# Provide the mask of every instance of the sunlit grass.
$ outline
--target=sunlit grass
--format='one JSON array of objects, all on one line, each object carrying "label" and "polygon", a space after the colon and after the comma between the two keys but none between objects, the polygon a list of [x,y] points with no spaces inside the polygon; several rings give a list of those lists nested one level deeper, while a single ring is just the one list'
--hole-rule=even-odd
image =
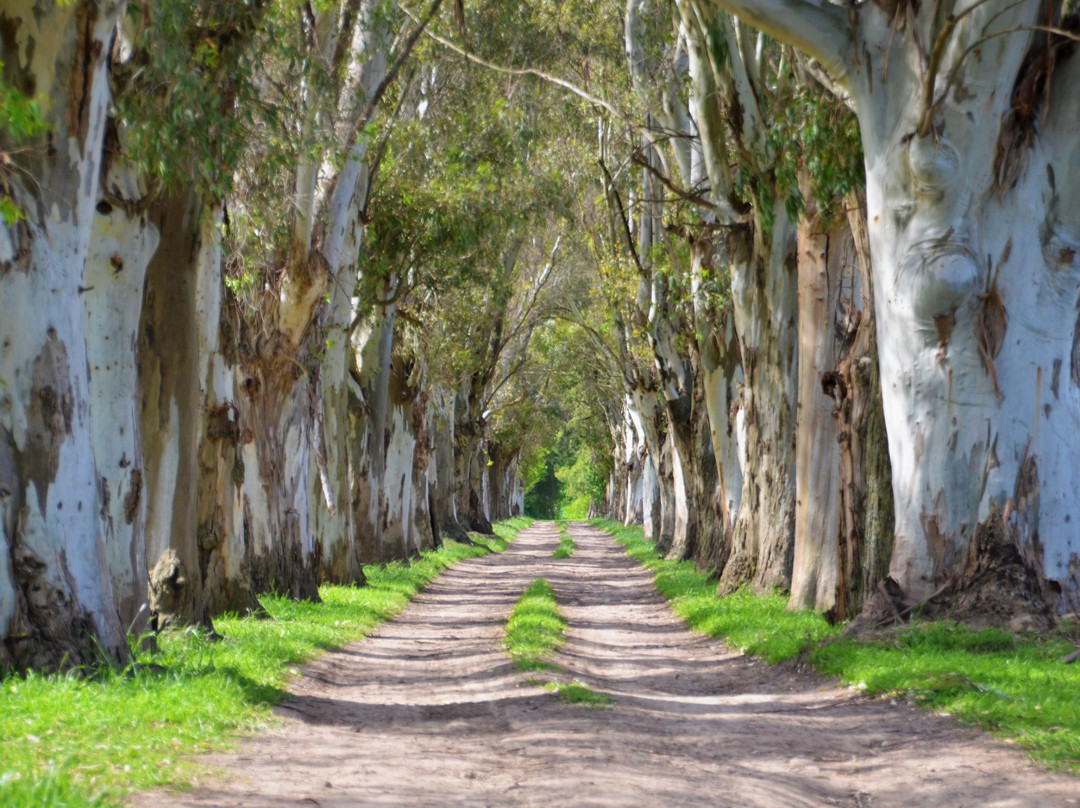
[{"label": "sunlit grass", "polygon": [[566,624],[558,608],[554,592],[546,580],[538,579],[533,581],[520,598],[508,618],[503,645],[519,669],[523,671],[553,669],[550,659],[552,655],[565,641],[564,635]]},{"label": "sunlit grass", "polygon": [[157,652],[140,654],[137,663],[122,669],[104,668],[91,677],[74,674],[8,676],[0,680],[0,804],[6,808],[116,807],[129,790],[161,786],[186,787],[200,773],[192,753],[225,747],[240,734],[255,731],[273,722],[271,707],[284,699],[288,681],[300,671],[300,666],[326,650],[344,647],[401,610],[421,588],[449,566],[464,559],[501,549],[532,520],[519,518],[495,526],[497,534],[471,546],[451,542],[410,562],[366,567],[367,587],[322,586],[320,603],[300,602],[274,596],[260,598],[268,619],[225,617],[214,620],[223,640],[213,641],[198,631],[162,635]]},{"label": "sunlit grass", "polygon": [[566,520],[558,520],[556,523],[560,532],[559,543],[552,555],[555,558],[566,558],[571,556],[576,549],[576,544],[567,531],[567,524]]},{"label": "sunlit grass", "polygon": [[558,700],[570,704],[580,704],[593,709],[608,709],[615,701],[613,696],[593,690],[587,685],[576,679],[569,683],[563,683],[553,682],[546,685],[547,689],[554,691]]},{"label": "sunlit grass", "polygon": [[823,674],[837,677],[869,695],[889,695],[949,713],[1023,745],[1033,757],[1048,766],[1080,774],[1080,665],[1065,665],[1058,661],[1080,641],[1080,626],[1048,636],[989,630],[975,630],[949,622],[918,623],[885,632],[877,640],[866,642],[838,636],[840,630],[812,612],[788,612],[784,596],[760,595],[745,589],[723,598],[716,596],[716,582],[690,562],[671,561],[658,557],[653,543],[643,538],[641,526],[626,526],[607,520],[592,520],[593,524],[615,536],[629,555],[654,572],[656,587],[691,629],[725,640],[731,646],[775,663],[803,654]]}]

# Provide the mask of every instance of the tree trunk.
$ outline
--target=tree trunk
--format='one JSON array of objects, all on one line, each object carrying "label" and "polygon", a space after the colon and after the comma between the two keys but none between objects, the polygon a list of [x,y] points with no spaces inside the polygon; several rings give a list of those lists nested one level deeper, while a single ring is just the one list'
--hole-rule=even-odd
[{"label": "tree trunk", "polygon": [[752,581],[758,590],[790,589],[794,547],[795,497],[795,425],[797,340],[796,325],[797,314],[795,232],[780,203],[766,249],[764,238],[743,227],[730,229],[727,250],[731,262],[733,309],[745,382],[736,426],[745,430],[745,461],[743,467],[743,491],[729,559],[721,575],[720,590],[730,593],[744,581]]},{"label": "tree trunk", "polygon": [[96,207],[85,276],[83,299],[88,362],[90,367],[89,394],[93,417],[94,451],[100,479],[107,556],[119,618],[136,636],[146,628],[146,503],[142,440],[141,436],[137,353],[140,315],[148,265],[159,244],[159,232],[146,216],[145,189],[141,188],[136,174],[106,148],[101,195]]},{"label": "tree trunk", "polygon": [[11,0],[0,11],[0,50],[5,80],[28,96],[52,99],[43,112],[50,131],[9,157],[19,170],[4,173],[7,190],[26,217],[12,225],[0,220],[0,294],[6,314],[0,322],[0,518],[3,540],[0,556],[0,666],[48,668],[96,662],[95,636],[107,653],[122,657],[127,650],[110,573],[110,553],[102,511],[104,500],[94,435],[112,430],[115,424],[96,428],[89,392],[91,375],[81,293],[86,291],[86,271],[101,169],[101,151],[109,99],[105,58],[122,3],[79,3],[41,8],[34,2]]},{"label": "tree trunk", "polygon": [[434,462],[434,484],[431,508],[438,536],[461,542],[468,541],[467,529],[462,523],[457,508],[457,481],[455,457],[456,438],[455,425],[454,394],[438,388],[433,390],[429,405],[432,409],[434,449],[432,457]]},{"label": "tree trunk", "polygon": [[847,433],[842,433],[833,414],[833,401],[822,389],[822,379],[833,372],[857,324],[859,313],[855,308],[857,270],[846,222],[827,229],[816,214],[809,212],[798,225],[798,326],[799,338],[797,423],[796,428],[796,503],[794,559],[789,609],[834,610],[840,585],[839,552],[838,540],[841,503],[840,439],[849,440]]},{"label": "tree trunk", "polygon": [[721,0],[721,4],[816,56],[853,98],[866,155],[868,220],[881,367],[883,408],[891,459],[896,524],[890,574],[909,602],[918,603],[945,587],[961,610],[979,601],[980,618],[1017,625],[1045,625],[1048,611],[1078,608],[1080,545],[1073,512],[1080,493],[1075,443],[1080,432],[1080,356],[1077,319],[1080,236],[1080,189],[1066,179],[1080,152],[1080,135],[1072,89],[1080,78],[1080,63],[1065,38],[1036,28],[1077,26],[1075,15],[1061,19],[1061,3],[906,4],[864,3],[852,12],[825,4]]},{"label": "tree trunk", "polygon": [[845,201],[848,217],[826,226],[813,210],[799,226],[800,336],[796,543],[790,609],[817,609],[838,622],[856,615],[887,573],[893,531],[888,455],[881,412],[868,246],[866,242],[865,210],[860,197]]},{"label": "tree trunk", "polygon": [[657,468],[657,473],[660,490],[661,511],[660,530],[655,539],[657,546],[657,550],[663,554],[669,552],[674,541],[675,529],[675,492],[673,455],[674,451],[670,428],[665,433],[662,441]]}]

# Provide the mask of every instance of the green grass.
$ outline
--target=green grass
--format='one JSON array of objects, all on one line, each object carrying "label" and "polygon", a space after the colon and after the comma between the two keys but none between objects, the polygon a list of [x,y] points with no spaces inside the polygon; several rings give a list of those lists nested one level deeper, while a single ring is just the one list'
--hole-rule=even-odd
[{"label": "green grass", "polygon": [[566,558],[571,556],[576,549],[576,544],[573,539],[567,532],[567,524],[565,520],[558,520],[556,523],[560,532],[559,543],[552,555],[555,558]]},{"label": "green grass", "polygon": [[9,676],[0,679],[0,804],[8,808],[116,807],[128,791],[166,785],[179,788],[190,786],[201,770],[192,753],[224,748],[241,733],[255,732],[274,722],[270,708],[285,697],[287,685],[303,663],[328,650],[345,646],[401,610],[423,586],[453,563],[504,547],[531,520],[520,518],[496,525],[497,536],[471,546],[450,542],[412,562],[366,567],[367,587],[322,586],[322,603],[300,602],[274,596],[260,598],[270,619],[226,617],[214,620],[223,640],[214,642],[198,631],[162,635],[157,652],[140,654],[137,663],[121,670],[106,668],[89,677],[72,674]]},{"label": "green grass", "polygon": [[838,678],[865,693],[902,698],[940,712],[946,712],[1018,743],[1046,766],[1080,775],[1080,664],[1064,665],[1058,661],[1080,641],[1080,626],[1047,636],[972,629],[949,622],[922,622],[883,632],[877,640],[863,641],[838,636],[841,630],[814,613],[786,611],[786,598],[779,595],[759,595],[744,589],[726,598],[717,597],[715,582],[691,562],[675,562],[657,557],[654,544],[644,539],[640,525],[627,527],[607,520],[592,520],[595,525],[613,534],[631,556],[655,573],[656,586],[691,629],[722,639],[736,648],[775,663],[803,654],[821,673]]},{"label": "green grass", "polygon": [[[526,589],[509,616],[503,645],[521,671],[560,671],[550,660],[555,651],[564,644],[566,623],[559,610],[554,591],[545,579],[536,579]],[[613,697],[593,690],[577,679],[570,682],[546,681],[535,677],[527,680],[528,684],[540,686],[555,693],[558,700],[565,703],[578,704],[595,709],[607,709],[614,701]]]},{"label": "green grass", "polygon": [[743,652],[761,657],[773,663],[788,659],[838,633],[839,629],[830,625],[820,616],[809,612],[795,613],[786,610],[787,598],[778,594],[760,595],[744,589],[724,598],[716,597],[716,581],[691,562],[677,562],[658,557],[654,543],[643,538],[641,526],[627,526],[608,520],[592,520],[592,524],[612,534],[625,547],[629,555],[654,573],[657,590],[670,601],[674,610],[693,630],[723,639]]},{"label": "green grass", "polygon": [[555,669],[549,662],[551,656],[565,641],[564,635],[566,624],[558,608],[554,593],[547,580],[537,579],[530,584],[514,607],[507,621],[504,646],[519,669],[525,671]]},{"label": "green grass", "polygon": [[552,682],[546,685],[547,689],[553,690],[558,700],[570,704],[580,704],[593,709],[608,709],[615,700],[612,696],[592,690],[585,684],[576,679],[569,683]]}]

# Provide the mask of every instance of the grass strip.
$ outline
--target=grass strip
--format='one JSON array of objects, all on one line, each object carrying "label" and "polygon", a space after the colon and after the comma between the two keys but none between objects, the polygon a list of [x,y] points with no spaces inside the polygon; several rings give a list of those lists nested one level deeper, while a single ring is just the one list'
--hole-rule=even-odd
[{"label": "grass strip", "polygon": [[549,662],[550,657],[565,641],[566,624],[558,607],[554,592],[546,579],[536,579],[526,589],[509,616],[503,645],[521,671],[554,670],[555,666]]},{"label": "grass strip", "polygon": [[405,607],[418,591],[453,563],[503,549],[531,519],[517,518],[495,525],[496,536],[477,540],[474,546],[451,542],[410,562],[365,567],[368,586],[321,586],[321,603],[295,601],[274,595],[259,598],[270,619],[228,616],[214,620],[223,640],[214,642],[197,630],[161,635],[158,652],[137,654],[137,662],[122,669],[104,668],[90,678],[74,674],[8,676],[0,679],[0,804],[8,808],[105,808],[119,805],[129,791],[162,786],[189,788],[203,770],[192,754],[226,748],[242,733],[256,732],[274,722],[270,708],[286,697],[288,681],[300,672],[300,665],[328,650],[340,648],[360,638]]},{"label": "grass strip", "polygon": [[801,655],[823,674],[836,677],[867,694],[898,698],[957,717],[1022,745],[1033,758],[1050,768],[1080,775],[1080,664],[1066,665],[1058,661],[1080,641],[1080,627],[1075,622],[1053,635],[1018,634],[994,629],[976,630],[948,621],[918,622],[881,633],[879,638],[868,642],[839,636],[840,629],[812,612],[788,612],[784,595],[759,595],[744,589],[724,598],[717,597],[715,580],[689,562],[677,562],[658,557],[654,543],[643,538],[642,528],[605,520],[591,520],[592,524],[612,534],[626,549],[628,554],[654,573],[656,588],[693,630],[726,640],[727,644],[775,663]]},{"label": "grass strip", "polygon": [[567,531],[566,521],[561,520],[556,522],[560,531],[559,544],[551,556],[555,558],[566,558],[571,556],[576,549],[576,544],[573,539]]},{"label": "grass strip", "polygon": [[[536,579],[526,589],[509,616],[506,627],[504,646],[520,671],[560,671],[550,660],[555,651],[564,644],[567,625],[558,607],[554,591],[545,579]],[[605,709],[615,700],[610,696],[593,690],[584,683],[576,679],[568,683],[530,679],[530,684],[536,684],[555,692],[557,699],[565,703],[579,704],[596,709]]]}]

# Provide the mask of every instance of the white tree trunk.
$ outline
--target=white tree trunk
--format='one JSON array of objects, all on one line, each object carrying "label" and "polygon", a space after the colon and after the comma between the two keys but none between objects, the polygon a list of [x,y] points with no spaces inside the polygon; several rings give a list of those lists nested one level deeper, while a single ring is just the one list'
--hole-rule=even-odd
[{"label": "white tree trunk", "polygon": [[[1080,431],[1080,367],[1076,322],[1080,236],[1075,175],[1080,145],[1075,88],[1080,72],[1076,55],[1042,50],[1046,35],[1031,30],[1047,22],[1042,3],[962,2],[922,5],[901,26],[884,3],[857,6],[858,25],[851,26],[848,11],[816,2],[721,0],[720,4],[822,59],[838,83],[853,94],[866,156],[868,217],[880,348],[883,403],[892,463],[897,530],[890,573],[908,598],[917,603],[943,587],[978,588],[994,603],[979,608],[1020,625],[1040,618],[1040,596],[1056,609],[1076,608],[1080,549],[1075,512],[1080,493],[1075,444]],[[1009,592],[993,592],[1006,570],[1013,570]]]},{"label": "white tree trunk", "polygon": [[90,369],[89,391],[93,420],[93,443],[100,479],[107,557],[120,620],[137,634],[146,626],[140,613],[147,601],[145,535],[146,512],[137,356],[138,334],[147,268],[160,240],[157,229],[148,219],[144,206],[145,189],[140,188],[136,175],[122,165],[110,165],[103,182],[109,193],[97,205],[85,274],[83,299],[88,361]]},{"label": "white tree trunk", "polygon": [[118,619],[102,516],[102,492],[94,445],[95,426],[89,391],[90,374],[82,299],[99,179],[108,96],[105,58],[122,3],[76,4],[43,8],[26,0],[10,0],[0,11],[0,26],[6,31],[0,55],[15,86],[53,100],[44,108],[50,134],[15,157],[21,169],[9,175],[12,196],[25,212],[25,220],[12,226],[0,222],[0,294],[6,314],[0,322],[0,466],[0,519],[3,529],[3,554],[11,561],[0,570],[0,665],[47,667],[93,661],[92,637],[97,636],[109,653],[126,653],[123,627]]}]

